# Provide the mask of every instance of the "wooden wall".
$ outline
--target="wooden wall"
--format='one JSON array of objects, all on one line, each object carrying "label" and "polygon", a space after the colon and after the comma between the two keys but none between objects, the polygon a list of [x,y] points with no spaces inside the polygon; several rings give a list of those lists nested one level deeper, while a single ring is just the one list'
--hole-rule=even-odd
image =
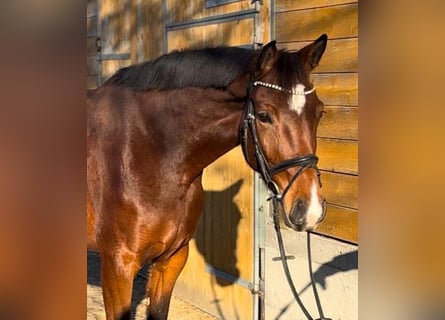
[{"label": "wooden wall", "polygon": [[323,191],[328,203],[328,209],[326,219],[317,230],[318,232],[354,243],[358,243],[358,5],[358,1],[324,0],[275,0],[275,37],[280,47],[292,50],[298,49],[311,42],[325,32],[328,36],[328,45],[319,67],[315,70],[312,78],[319,97],[324,103],[326,112],[322,118],[318,132],[318,142],[317,153],[320,159],[319,165],[322,172]]},{"label": "wooden wall", "polygon": [[[87,48],[88,88],[96,87],[99,72],[104,80],[121,66],[155,58],[162,54],[176,49],[220,45],[251,45],[256,41],[266,43],[272,38],[277,40],[279,47],[291,50],[298,49],[311,42],[323,33],[327,33],[329,38],[327,49],[320,65],[312,76],[320,98],[325,104],[325,112],[318,131],[318,155],[322,172],[323,192],[328,201],[328,210],[325,222],[319,227],[318,232],[354,243],[358,241],[358,7],[357,1],[325,0],[264,0],[256,25],[253,17],[243,16],[204,22],[208,19],[226,17],[232,13],[247,12],[254,7],[249,0],[239,1],[209,9],[205,8],[204,0],[183,1],[175,0],[88,0],[87,20]],[[253,220],[253,174],[246,164],[238,147],[205,170],[204,185],[208,198],[206,208],[195,238],[191,243],[190,257],[177,285],[177,293],[202,308],[226,319],[250,319],[252,315],[252,302],[254,298],[249,291],[235,282],[225,281],[206,270],[209,266],[235,276],[236,280],[251,281],[253,276],[252,236]],[[104,54],[129,54],[128,59],[102,61],[100,67],[96,61],[96,48],[95,41],[98,34],[102,37]]]}]

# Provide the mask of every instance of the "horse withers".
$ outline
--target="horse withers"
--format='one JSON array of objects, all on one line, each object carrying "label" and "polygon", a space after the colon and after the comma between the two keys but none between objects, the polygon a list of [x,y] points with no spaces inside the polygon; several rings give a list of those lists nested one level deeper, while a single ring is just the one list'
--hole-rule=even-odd
[{"label": "horse withers", "polygon": [[167,319],[171,295],[176,280],[187,260],[189,243],[197,226],[204,205],[204,192],[201,184],[203,169],[224,154],[242,143],[247,163],[260,173],[281,204],[281,216],[288,226],[299,231],[314,229],[324,216],[324,200],[321,196],[316,155],[316,130],[324,108],[310,81],[310,73],[318,64],[326,48],[327,36],[323,35],[297,52],[278,50],[274,41],[257,50],[223,47],[173,52],[148,62],[120,69],[99,88],[88,93],[87,126],[87,173],[88,177],[87,214],[88,248],[100,252],[102,289],[107,319],[129,319],[133,279],[140,268],[146,263],[150,264],[146,294],[149,299],[146,319]]}]

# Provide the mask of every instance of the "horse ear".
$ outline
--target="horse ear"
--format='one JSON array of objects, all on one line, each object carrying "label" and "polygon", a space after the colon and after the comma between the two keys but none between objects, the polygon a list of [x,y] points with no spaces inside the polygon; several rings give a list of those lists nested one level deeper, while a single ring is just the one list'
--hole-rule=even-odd
[{"label": "horse ear", "polygon": [[239,180],[227,188],[230,192],[231,194],[236,195],[240,190],[244,180],[240,179]]},{"label": "horse ear", "polygon": [[304,63],[304,64],[307,71],[310,72],[316,67],[317,67],[322,56],[326,48],[327,42],[327,35],[323,34],[317,39],[312,43],[304,47],[297,52]]},{"label": "horse ear", "polygon": [[265,46],[262,49],[258,59],[257,66],[255,74],[258,78],[258,76],[263,76],[269,72],[272,68],[278,58],[278,51],[276,47],[276,42],[275,40],[270,42]]}]

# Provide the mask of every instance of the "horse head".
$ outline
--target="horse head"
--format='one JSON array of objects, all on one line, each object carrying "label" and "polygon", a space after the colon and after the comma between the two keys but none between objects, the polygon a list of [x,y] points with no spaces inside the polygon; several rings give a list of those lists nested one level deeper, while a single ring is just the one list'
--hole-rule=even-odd
[{"label": "horse head", "polygon": [[297,52],[289,52],[277,49],[274,40],[262,48],[258,56],[248,90],[249,94],[244,120],[241,126],[242,145],[247,162],[255,170],[260,172],[268,187],[273,199],[280,203],[280,211],[286,225],[298,231],[313,230],[325,217],[325,201],[321,194],[320,173],[317,166],[316,147],[316,131],[323,112],[323,104],[319,99],[310,79],[310,74],[318,64],[326,48],[327,36],[323,35]]}]

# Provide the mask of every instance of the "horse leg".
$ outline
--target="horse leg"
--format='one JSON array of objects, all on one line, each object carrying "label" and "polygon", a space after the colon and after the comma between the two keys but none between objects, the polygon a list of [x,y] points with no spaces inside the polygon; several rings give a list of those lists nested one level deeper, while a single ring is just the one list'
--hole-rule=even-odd
[{"label": "horse leg", "polygon": [[167,260],[159,261],[152,264],[149,273],[149,278],[147,286],[147,294],[149,298],[149,305],[147,309],[147,320],[165,320],[167,319],[171,296],[176,281],[186,262],[188,255],[188,244],[179,250]]},{"label": "horse leg", "polygon": [[106,317],[107,320],[130,320],[131,310],[131,302],[133,283],[134,277],[139,268],[137,260],[136,254],[127,250],[122,249],[109,253],[101,253],[101,282],[103,294]]}]

